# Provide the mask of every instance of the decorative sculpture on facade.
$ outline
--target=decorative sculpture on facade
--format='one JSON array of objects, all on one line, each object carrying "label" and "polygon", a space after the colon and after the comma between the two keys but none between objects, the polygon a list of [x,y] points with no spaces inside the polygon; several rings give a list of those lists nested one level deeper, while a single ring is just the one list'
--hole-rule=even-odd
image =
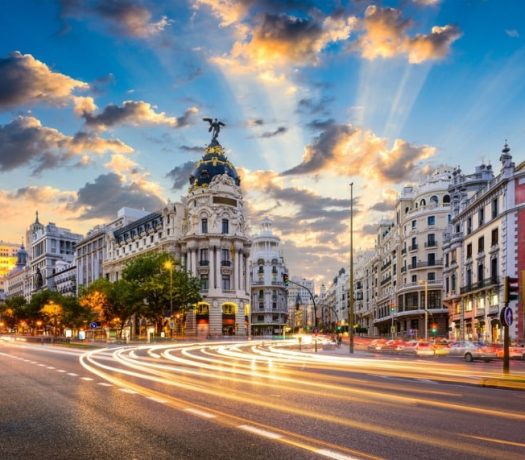
[{"label": "decorative sculpture on facade", "polygon": [[212,132],[212,136],[211,145],[218,143],[218,137],[221,127],[227,126],[216,118],[212,120],[212,118],[203,118],[202,120],[208,122],[210,126],[208,132]]}]

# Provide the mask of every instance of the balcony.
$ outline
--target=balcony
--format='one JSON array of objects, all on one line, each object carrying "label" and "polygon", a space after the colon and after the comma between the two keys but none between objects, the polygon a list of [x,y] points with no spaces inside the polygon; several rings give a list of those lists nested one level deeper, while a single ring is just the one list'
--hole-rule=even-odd
[{"label": "balcony", "polygon": [[271,284],[273,286],[282,286],[283,284],[282,282],[278,281],[272,281]]},{"label": "balcony", "polygon": [[415,264],[410,264],[408,267],[409,271],[410,270],[418,268],[422,268],[438,266],[438,267],[442,266],[443,262],[443,260],[442,259],[438,259],[433,262],[423,261],[419,261]]},{"label": "balcony", "polygon": [[429,242],[425,242],[425,248],[433,248],[437,247],[437,241],[427,241]]},{"label": "balcony", "polygon": [[382,286],[390,282],[392,278],[393,277],[389,276],[388,277],[382,280],[380,284]]},{"label": "balcony", "polygon": [[418,249],[418,245],[416,244],[414,244],[408,247],[409,252],[410,251],[414,251]]},{"label": "balcony", "polygon": [[385,263],[381,268],[382,271],[389,267],[391,264],[391,260],[390,260],[386,262]]},{"label": "balcony", "polygon": [[230,267],[231,265],[231,261],[229,260],[222,260],[221,262],[221,266],[224,267]]},{"label": "balcony", "polygon": [[460,293],[463,294],[470,292],[476,291],[485,288],[487,288],[499,285],[499,277],[488,278],[483,280],[477,281],[479,282],[469,284],[460,288]]},{"label": "balcony", "polygon": [[199,264],[201,267],[205,267],[209,266],[209,260],[201,260],[200,259]]},{"label": "balcony", "polygon": [[401,273],[402,273],[406,272],[407,268],[408,267],[401,267]]},{"label": "balcony", "polygon": [[406,254],[407,251],[406,248],[404,248],[401,250],[401,254]]}]

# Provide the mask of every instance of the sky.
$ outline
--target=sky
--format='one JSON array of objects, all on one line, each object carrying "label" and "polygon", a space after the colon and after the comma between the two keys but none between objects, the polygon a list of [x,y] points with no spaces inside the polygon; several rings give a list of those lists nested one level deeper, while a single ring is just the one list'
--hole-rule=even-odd
[{"label": "sky", "polygon": [[263,217],[271,217],[275,234],[279,234],[291,276],[303,276],[326,284],[349,259],[350,186],[353,182],[354,249],[373,247],[376,223],[391,218],[394,202],[403,185],[416,184],[436,166],[459,166],[467,173],[483,160],[497,166],[502,145],[507,138],[516,162],[522,161],[525,142],[525,2],[518,0],[407,0],[374,2],[362,0],[4,0],[0,6],[0,240],[19,242],[38,209],[41,222],[51,222],[83,234],[96,225],[112,220],[123,205],[153,211],[169,200],[176,202],[187,193],[189,173],[211,139],[202,117],[217,117],[226,124],[219,139],[240,174],[251,231],[256,234]]}]

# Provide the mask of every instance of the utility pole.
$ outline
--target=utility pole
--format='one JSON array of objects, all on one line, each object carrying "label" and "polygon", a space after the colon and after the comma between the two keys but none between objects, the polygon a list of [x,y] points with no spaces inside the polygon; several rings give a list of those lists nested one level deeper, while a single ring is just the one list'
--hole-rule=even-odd
[{"label": "utility pole", "polygon": [[349,350],[350,354],[354,354],[354,332],[353,328],[354,320],[354,306],[353,283],[353,181],[350,185],[350,262],[349,285],[348,302],[349,300],[348,311],[348,321],[349,343]]}]

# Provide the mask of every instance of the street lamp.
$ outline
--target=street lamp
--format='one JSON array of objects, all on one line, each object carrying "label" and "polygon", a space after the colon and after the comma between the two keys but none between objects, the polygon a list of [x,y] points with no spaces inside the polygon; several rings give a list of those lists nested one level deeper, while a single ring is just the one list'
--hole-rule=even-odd
[{"label": "street lamp", "polygon": [[424,283],[425,302],[424,307],[425,320],[424,329],[425,339],[427,342],[428,338],[428,281],[426,280],[421,280],[417,282],[420,284],[420,285]]},{"label": "street lamp", "polygon": [[164,268],[170,272],[170,319],[173,314],[173,299],[172,295],[173,283],[173,271],[174,265],[172,261],[168,260],[164,262]]}]

